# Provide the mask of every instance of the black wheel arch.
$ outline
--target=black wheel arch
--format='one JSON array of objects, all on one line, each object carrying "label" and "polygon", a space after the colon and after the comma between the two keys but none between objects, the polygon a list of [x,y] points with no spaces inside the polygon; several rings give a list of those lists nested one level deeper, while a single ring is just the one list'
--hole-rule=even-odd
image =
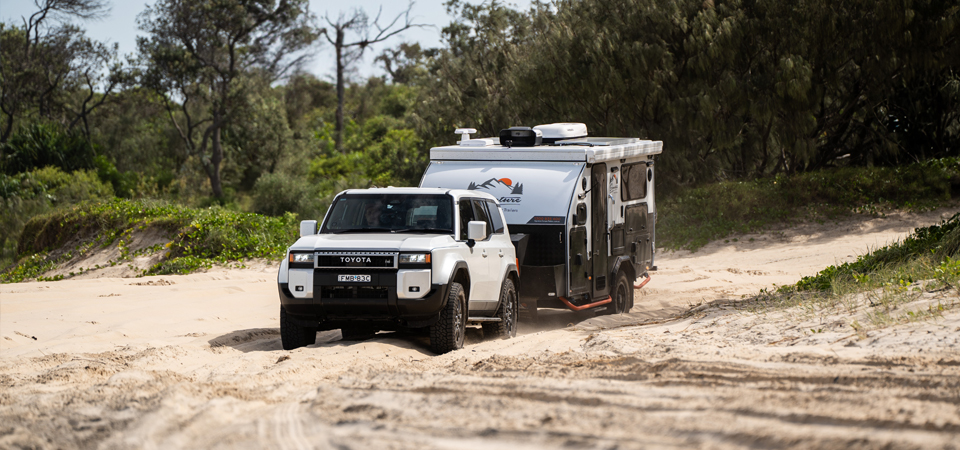
[{"label": "black wheel arch", "polygon": [[[455,282],[460,284],[463,288],[465,293],[469,298],[470,286],[470,274],[466,261],[457,261],[454,266],[453,270],[451,272],[446,285],[446,290],[449,291],[451,285]],[[441,305],[441,308],[446,305],[446,295],[444,295],[443,305]]]},{"label": "black wheel arch", "polygon": [[513,282],[515,290],[519,293],[520,291],[520,281],[519,270],[516,264],[509,264],[507,268],[507,272],[505,278],[510,278]]},{"label": "black wheel arch", "polygon": [[619,256],[613,264],[610,274],[610,279],[615,279],[621,270],[625,273],[632,287],[633,283],[635,282],[638,275],[631,259],[629,256]]}]

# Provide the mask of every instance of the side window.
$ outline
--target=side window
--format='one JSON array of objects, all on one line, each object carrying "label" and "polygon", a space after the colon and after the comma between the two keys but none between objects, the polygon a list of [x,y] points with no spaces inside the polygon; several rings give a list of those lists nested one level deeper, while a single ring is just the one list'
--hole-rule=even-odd
[{"label": "side window", "polygon": [[622,183],[621,196],[621,200],[625,201],[642,199],[646,197],[646,163],[636,163],[622,166],[621,171]]},{"label": "side window", "polygon": [[461,199],[459,202],[459,209],[460,223],[459,240],[467,240],[467,226],[468,222],[475,220],[475,217],[471,201],[468,199]]},{"label": "side window", "polygon": [[492,226],[495,234],[499,234],[504,232],[504,227],[501,215],[498,207],[494,201],[490,200],[486,200],[491,221]]},{"label": "side window", "polygon": [[486,231],[488,238],[492,233],[491,222],[489,218],[489,214],[487,210],[485,201],[481,199],[474,199],[473,202],[476,216],[475,220],[482,221],[486,223]]}]

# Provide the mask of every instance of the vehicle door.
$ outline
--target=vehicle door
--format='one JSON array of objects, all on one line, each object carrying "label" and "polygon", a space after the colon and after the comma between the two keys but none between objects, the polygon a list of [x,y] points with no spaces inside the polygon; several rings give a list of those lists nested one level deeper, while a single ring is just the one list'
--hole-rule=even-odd
[{"label": "vehicle door", "polygon": [[[502,275],[506,273],[506,269],[509,264],[516,264],[515,254],[515,250],[506,229],[500,210],[495,201],[488,199],[485,201],[489,215],[492,232],[491,237],[491,242],[497,247],[496,258],[489,258],[491,261],[491,269],[496,278],[501,278]],[[502,284],[502,279],[497,282]],[[498,298],[499,296],[499,285],[498,287]]]},{"label": "vehicle door", "polygon": [[595,298],[605,295],[608,291],[607,280],[608,265],[607,224],[607,190],[606,163],[594,164],[591,171],[592,184],[591,191],[591,234],[593,293]]},{"label": "vehicle door", "polygon": [[[463,256],[469,270],[471,283],[468,297],[470,310],[484,310],[486,305],[485,301],[490,301],[489,284],[483,282],[490,278],[488,261],[489,253],[488,245],[483,245],[483,241],[477,241],[472,249],[464,245],[465,252]],[[458,240],[466,244],[467,240],[467,224],[471,221],[479,220],[475,211],[473,199],[467,198],[461,198],[458,204],[459,223]]]},{"label": "vehicle door", "polygon": [[[485,222],[487,235],[484,240],[476,242],[475,249],[479,249],[481,257],[486,266],[486,273],[482,280],[477,280],[477,284],[481,286],[482,292],[478,298],[478,309],[496,309],[496,304],[499,298],[500,285],[499,268],[503,253],[503,249],[499,243],[500,239],[495,239],[489,211],[488,211],[485,199],[472,199],[475,216],[475,220]],[[480,305],[480,301],[485,302]]]}]

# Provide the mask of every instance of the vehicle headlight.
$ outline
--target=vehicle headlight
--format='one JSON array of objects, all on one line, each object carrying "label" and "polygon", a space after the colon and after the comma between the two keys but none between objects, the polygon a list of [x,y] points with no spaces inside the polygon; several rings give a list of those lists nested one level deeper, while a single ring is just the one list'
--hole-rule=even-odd
[{"label": "vehicle headlight", "polygon": [[427,264],[431,263],[431,255],[428,253],[409,253],[405,254],[399,254],[399,263],[408,264]]},{"label": "vehicle headlight", "polygon": [[314,253],[290,253],[289,258],[289,262],[294,263],[314,263]]}]

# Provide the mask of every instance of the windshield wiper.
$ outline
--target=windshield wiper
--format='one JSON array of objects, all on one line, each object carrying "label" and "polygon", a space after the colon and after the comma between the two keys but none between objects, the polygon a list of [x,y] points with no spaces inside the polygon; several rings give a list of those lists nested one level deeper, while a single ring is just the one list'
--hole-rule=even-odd
[{"label": "windshield wiper", "polygon": [[392,232],[393,230],[389,228],[354,228],[356,229],[332,230],[327,230],[327,232],[336,234],[347,233],[355,233],[378,232]]},{"label": "windshield wiper", "polygon": [[452,233],[452,230],[448,229],[432,228],[410,228],[406,229],[393,230],[396,233],[416,232],[433,233]]}]

